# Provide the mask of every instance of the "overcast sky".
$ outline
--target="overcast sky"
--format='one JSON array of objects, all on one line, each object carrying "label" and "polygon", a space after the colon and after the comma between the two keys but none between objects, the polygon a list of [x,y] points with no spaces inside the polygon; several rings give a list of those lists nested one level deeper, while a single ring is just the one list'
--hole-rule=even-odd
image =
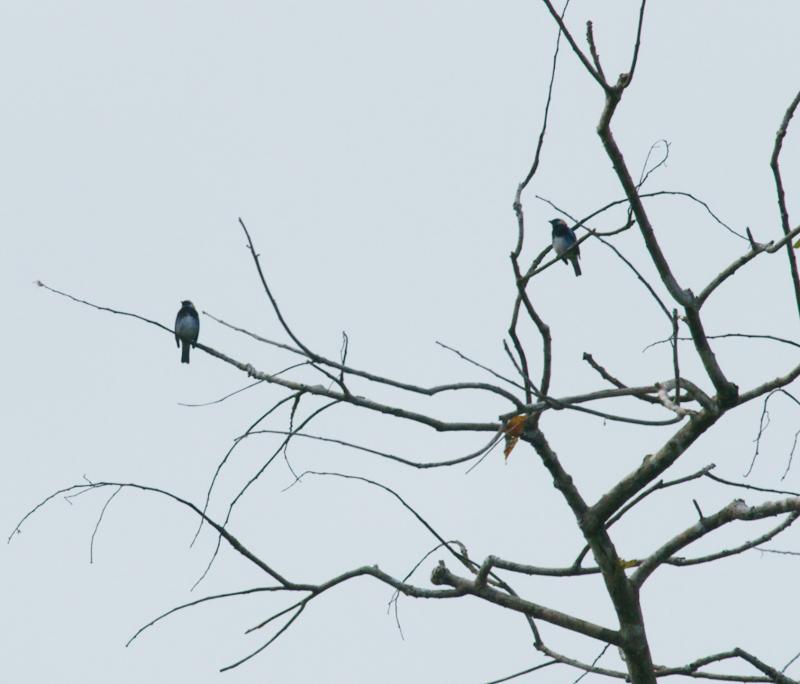
[{"label": "overcast sky", "polygon": [[[286,342],[258,280],[236,217],[246,220],[287,320],[310,347],[334,358],[346,329],[352,365],[423,385],[489,378],[435,345],[437,339],[511,375],[502,347],[514,297],[508,254],[516,237],[512,197],[531,160],[541,120],[556,30],[539,1],[339,2],[4,2],[0,8],[0,171],[4,314],[4,476],[0,481],[0,520],[8,533],[24,513],[53,490],[87,479],[147,483],[201,503],[215,468],[235,438],[284,393],[262,385],[215,406],[188,408],[178,404],[209,402],[248,384],[242,373],[197,350],[183,366],[171,335],[138,321],[92,310],[35,288],[34,281],[171,325],[182,298],[233,324]],[[401,636],[387,606],[391,590],[369,579],[344,585],[314,602],[287,634],[249,664],[226,674],[217,670],[259,647],[270,635],[242,633],[288,602],[280,597],[237,598],[179,612],[124,648],[136,628],[182,601],[265,584],[264,577],[226,549],[193,593],[215,541],[208,531],[189,549],[196,522],[189,512],[156,497],[123,491],[108,507],[89,564],[90,539],[108,491],[46,506],[0,554],[0,648],[5,679],[15,682],[481,682],[540,663],[523,619],[471,599],[441,602],[400,599]],[[672,154],[648,188],[690,191],[707,202],[724,222],[765,242],[781,234],[769,162],[777,124],[798,88],[797,2],[653,2],[647,11],[639,69],[612,125],[627,160],[637,173],[654,141],[668,139]],[[581,544],[574,522],[531,449],[519,446],[506,465],[496,452],[474,470],[413,471],[332,445],[296,441],[288,452],[294,470],[323,469],[369,476],[394,487],[447,538],[461,540],[478,561],[491,553],[539,565],[571,563]],[[313,478],[285,492],[294,477],[282,458],[250,490],[232,516],[231,530],[284,575],[313,583],[368,562],[402,578],[436,542],[391,496],[358,483]],[[657,572],[642,594],[654,661],[671,665],[739,645],[780,667],[797,652],[797,559],[754,552],[719,565]],[[607,249],[589,240],[582,248],[583,278],[557,263],[532,286],[533,298],[553,330],[555,396],[603,387],[580,355],[588,351],[629,384],[645,384],[671,376],[669,347],[641,350],[670,332],[648,295]],[[537,194],[580,217],[622,194],[595,133],[602,95],[568,49],[561,56],[541,170],[526,192],[527,260],[548,243],[552,210]],[[541,426],[590,501],[661,445],[672,430],[606,424],[585,415],[557,413]],[[759,258],[707,306],[708,332],[768,333],[798,339],[797,316],[783,253]],[[696,291],[748,247],[692,203],[672,198],[649,203],[657,233],[682,282]],[[423,461],[474,452],[489,435],[447,435],[341,406],[315,420],[308,432],[353,441]],[[654,499],[615,533],[624,557],[640,557],[697,519],[692,499],[711,512],[739,494],[702,483]],[[669,471],[682,476],[713,462],[721,476],[741,479],[752,458],[760,408],[753,404],[722,421]],[[637,2],[593,3],[574,1],[567,19],[581,40],[590,17],[607,74],[626,70],[634,37]],[[800,464],[781,481],[797,426],[797,406],[778,397],[750,483],[800,490]],[[517,581],[522,595],[615,628],[615,618],[599,577],[563,582]],[[721,362],[743,389],[788,370],[797,355],[768,342],[721,340],[714,345]],[[358,392],[447,419],[493,421],[511,406],[475,393],[424,401],[355,383]],[[237,334],[203,316],[200,340],[268,373],[297,359]],[[223,473],[209,509],[216,517],[279,443],[264,435],[242,445]],[[800,121],[784,144],[784,179],[791,212],[800,184]],[[552,645],[591,661],[598,644],[544,627]],[[630,231],[616,244],[653,279],[638,232]],[[717,549],[765,528],[742,525],[697,545],[697,551]],[[519,681],[573,682],[572,670],[553,668]],[[684,346],[682,369],[707,390],[708,380]],[[792,530],[774,547],[800,550],[800,535]],[[426,587],[436,553],[412,578]],[[539,338],[526,328],[525,338],[538,365]],[[282,410],[265,427],[286,429],[289,412]],[[608,230],[625,217],[619,212],[594,224]],[[623,401],[619,412],[642,411]],[[615,653],[601,663],[619,667]]]}]

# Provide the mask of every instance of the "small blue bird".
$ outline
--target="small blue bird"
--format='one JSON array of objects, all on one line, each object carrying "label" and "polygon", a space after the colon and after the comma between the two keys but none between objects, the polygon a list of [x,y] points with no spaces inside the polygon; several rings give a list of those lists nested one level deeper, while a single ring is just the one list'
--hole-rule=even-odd
[{"label": "small blue bird", "polygon": [[190,347],[196,343],[199,333],[199,316],[192,302],[188,300],[181,301],[181,308],[178,313],[175,324],[175,334],[176,344],[182,347],[181,363],[189,364],[190,352]]},{"label": "small blue bird", "polygon": [[567,260],[571,261],[576,276],[581,276],[581,269],[579,263],[580,252],[577,243],[577,239],[572,229],[560,218],[550,220],[552,231],[552,246],[557,256],[562,257],[562,261],[567,265]]}]

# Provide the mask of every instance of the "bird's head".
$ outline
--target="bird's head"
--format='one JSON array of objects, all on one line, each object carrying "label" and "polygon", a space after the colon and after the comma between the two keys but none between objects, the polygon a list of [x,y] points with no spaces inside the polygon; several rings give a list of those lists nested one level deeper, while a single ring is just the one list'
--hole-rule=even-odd
[{"label": "bird's head", "polygon": [[194,307],[193,303],[189,300],[183,300],[181,303],[182,307],[194,309]]},{"label": "bird's head", "polygon": [[556,218],[549,221],[554,228],[568,228],[567,224],[560,218]]}]

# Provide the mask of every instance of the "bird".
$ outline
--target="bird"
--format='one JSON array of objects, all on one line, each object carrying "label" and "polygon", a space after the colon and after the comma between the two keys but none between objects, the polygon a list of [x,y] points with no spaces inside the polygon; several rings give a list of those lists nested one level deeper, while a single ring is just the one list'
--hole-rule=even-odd
[{"label": "bird", "polygon": [[582,272],[579,263],[580,252],[576,237],[573,230],[560,218],[550,220],[552,227],[552,246],[557,256],[561,257],[563,262],[567,265],[567,260],[571,261],[576,276],[581,276]]},{"label": "bird", "polygon": [[197,342],[199,331],[199,316],[192,302],[188,300],[181,301],[181,308],[177,315],[175,325],[175,339],[178,346],[182,346],[181,362],[189,365],[190,351],[190,346],[192,346]]}]

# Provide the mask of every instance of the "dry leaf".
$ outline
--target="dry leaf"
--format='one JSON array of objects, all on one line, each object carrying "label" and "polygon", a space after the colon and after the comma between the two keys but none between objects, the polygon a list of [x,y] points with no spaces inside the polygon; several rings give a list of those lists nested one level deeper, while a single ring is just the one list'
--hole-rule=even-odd
[{"label": "dry leaf", "polygon": [[524,414],[520,414],[509,419],[504,428],[505,440],[504,456],[506,460],[517,443],[523,431],[528,416]]}]

